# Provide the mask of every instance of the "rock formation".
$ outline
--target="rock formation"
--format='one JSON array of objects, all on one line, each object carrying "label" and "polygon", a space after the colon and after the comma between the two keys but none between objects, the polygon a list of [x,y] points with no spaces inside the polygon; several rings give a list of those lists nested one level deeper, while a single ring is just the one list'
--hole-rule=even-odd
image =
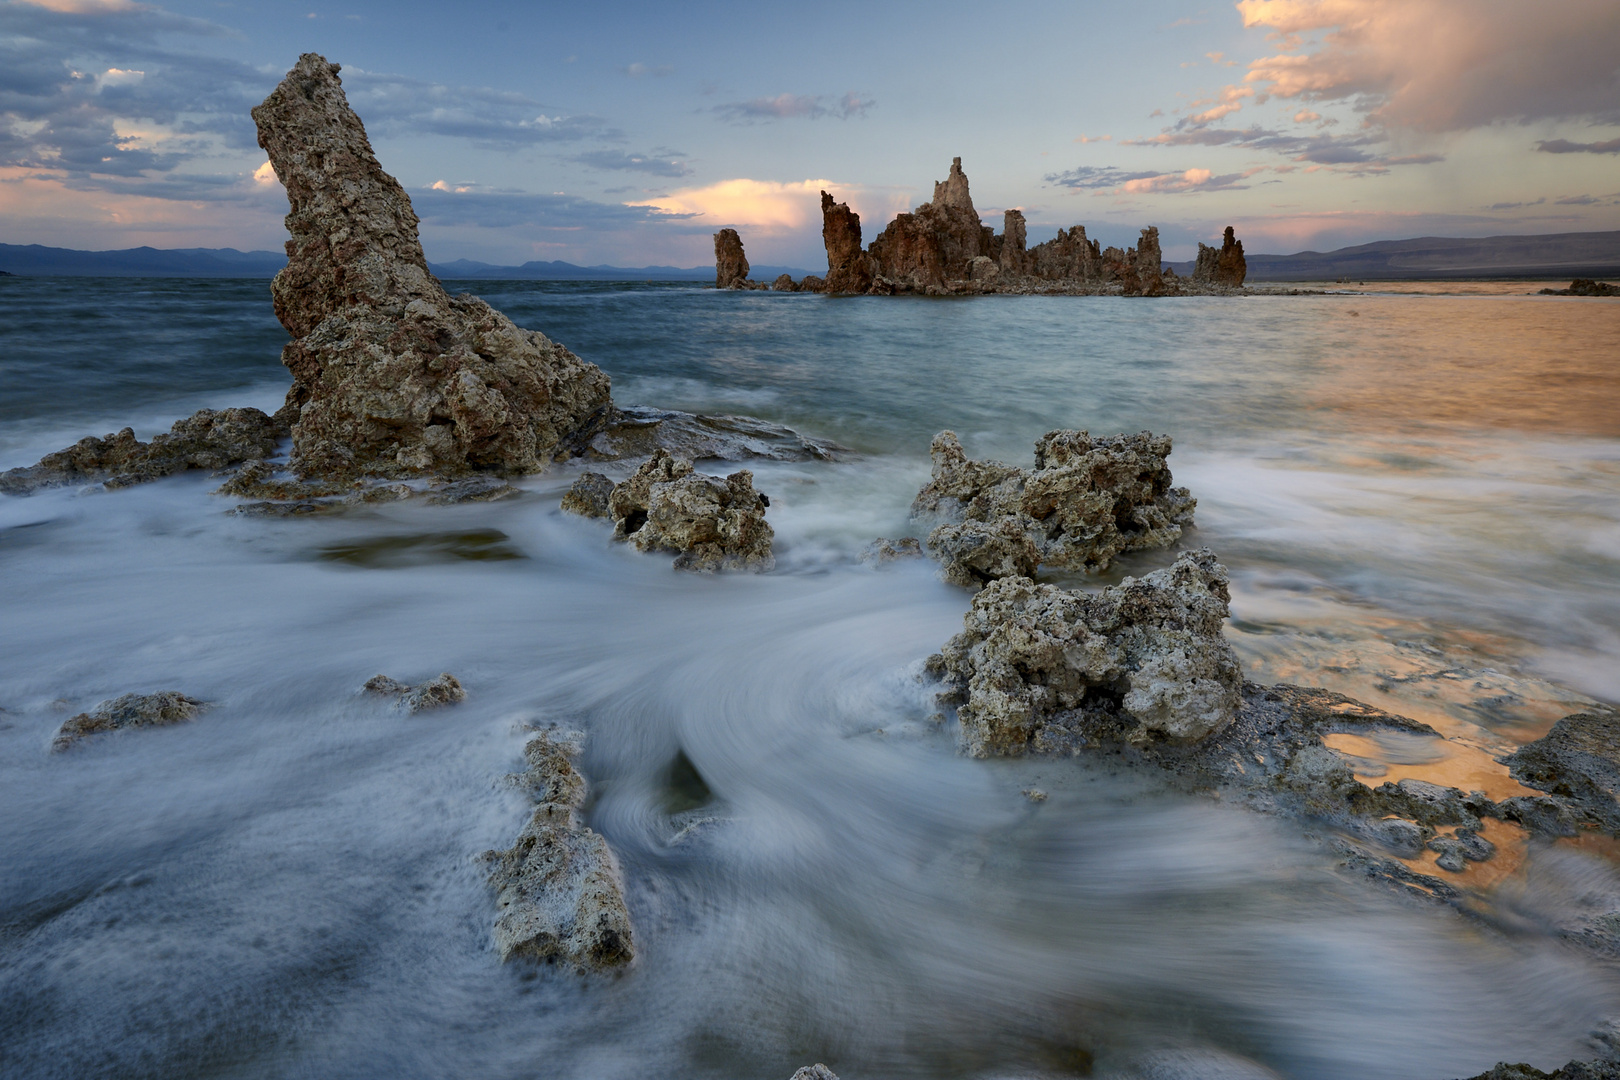
[{"label": "rock formation", "polygon": [[975,597],[963,628],[928,665],[957,692],[962,744],[972,756],[1013,755],[1058,748],[1089,730],[1135,724],[1142,738],[1160,737],[1178,741],[1199,740],[1226,726],[1238,712],[1242,668],[1221,630],[1229,604],[1226,571],[1206,548],[1182,555],[1173,566],[1089,595],[1010,576],[993,582]]},{"label": "rock formation", "polygon": [[190,721],[207,709],[209,704],[174,691],[165,691],[147,695],[131,693],[101,703],[90,712],[78,714],[63,723],[52,744],[52,750],[59,751],[67,749],[80,740],[89,736],[119,729],[164,726]]},{"label": "rock formation", "polygon": [[1225,229],[1222,247],[1217,250],[1200,242],[1192,279],[1196,283],[1231,288],[1241,287],[1246,277],[1246,264],[1241,241],[1236,240],[1233,227],[1229,226]]},{"label": "rock formation", "polygon": [[828,272],[823,288],[830,293],[864,293],[870,290],[873,280],[872,265],[862,248],[862,236],[859,216],[845,203],[836,203],[826,191],[822,191],[823,235],[828,264]]},{"label": "rock formation", "polygon": [[712,459],[738,461],[757,459],[784,461],[832,460],[848,450],[838,444],[804,436],[788,428],[750,417],[730,415],[699,415],[642,407],[616,408],[609,422],[569,449],[571,454],[592,462],[642,458],[661,448],[689,460]]},{"label": "rock formation", "polygon": [[1196,503],[1186,488],[1176,488],[1166,460],[1172,448],[1169,437],[1146,433],[1094,438],[1084,431],[1052,431],[1035,444],[1035,469],[1029,472],[1000,462],[969,460],[954,432],[944,431],[931,444],[932,477],[912,503],[913,518],[945,520],[928,537],[929,550],[944,564],[946,580],[972,589],[998,577],[1032,576],[1040,565],[1088,571],[1103,570],[1121,552],[1166,546],[1176,541],[1192,519]]},{"label": "rock formation", "polygon": [[573,765],[579,751],[578,739],[547,731],[532,739],[525,747],[526,771],[514,779],[534,796],[537,806],[511,849],[485,853],[492,866],[489,881],[496,894],[495,944],[503,961],[520,958],[551,962],[561,960],[581,971],[606,970],[629,963],[634,955],[631,926],[616,862],[605,840],[578,820],[577,812],[584,802],[587,785]]},{"label": "rock formation", "polygon": [[677,551],[676,568],[701,572],[728,570],[767,571],[775,565],[771,549],[773,531],[764,518],[769,499],[753,489],[751,472],[742,469],[722,479],[694,472],[692,463],[659,449],[635,473],[613,489],[609,499],[609,513],[615,524],[614,539],[632,542],[640,551]]},{"label": "rock formation", "polygon": [[253,408],[234,408],[218,411],[205,409],[175,423],[169,433],[156,435],[149,444],[138,441],[129,427],[103,438],[87,437],[71,447],[45,456],[36,465],[0,472],[0,492],[17,496],[48,487],[99,482],[111,489],[149,481],[188,469],[221,469],[274,454],[284,429],[271,417]]},{"label": "rock formation", "polygon": [[1591,279],[1574,279],[1568,289],[1545,288],[1539,291],[1539,295],[1556,295],[1602,297],[1620,296],[1620,286]]},{"label": "rock formation", "polygon": [[794,1073],[790,1080],[840,1080],[825,1064],[817,1063],[811,1066],[802,1067]]},{"label": "rock formation", "polygon": [[714,234],[714,247],[716,259],[716,289],[748,288],[750,270],[739,234],[734,228],[724,228]]},{"label": "rock formation", "polygon": [[452,674],[445,672],[433,679],[414,686],[400,682],[382,674],[376,675],[365,683],[363,688],[366,693],[395,699],[400,708],[410,713],[443,707],[463,701],[466,696],[464,688]]},{"label": "rock formation", "polygon": [[1526,745],[1502,759],[1518,782],[1556,796],[1570,817],[1620,836],[1620,711],[1598,705],[1591,710],[1561,718],[1543,738]]},{"label": "rock formation", "polygon": [[537,332],[524,330],[476,297],[448,295],[428,270],[417,234],[418,220],[403,189],[377,162],[360,120],[348,105],[334,64],[307,53],[253,114],[259,139],[288,195],[289,263],[271,283],[277,316],[293,337],[282,356],[294,379],[284,410],[293,418],[294,463],[302,474],[328,477],[450,475],[479,471],[526,474],[543,468],[569,439],[600,423],[610,408],[608,376]]},{"label": "rock formation", "polygon": [[[871,244],[868,255],[874,279],[882,279],[891,290],[945,293],[947,283],[970,280],[970,265],[977,256],[990,256],[995,249],[992,231],[982,224],[970,198],[968,182],[959,157],[954,159],[947,179],[935,184],[934,199],[918,207],[914,212],[899,214]],[[824,196],[824,215],[832,197]]]},{"label": "rock formation", "polygon": [[594,472],[584,472],[575,482],[561,500],[560,509],[585,517],[605,518],[610,516],[610,499],[615,486],[610,477]]}]

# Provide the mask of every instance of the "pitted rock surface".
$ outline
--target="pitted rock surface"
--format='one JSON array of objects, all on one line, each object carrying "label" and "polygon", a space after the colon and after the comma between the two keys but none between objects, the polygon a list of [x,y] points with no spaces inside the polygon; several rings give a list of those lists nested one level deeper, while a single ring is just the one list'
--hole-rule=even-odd
[{"label": "pitted rock surface", "polygon": [[210,706],[207,702],[191,698],[176,691],[163,691],[147,695],[131,693],[100,703],[93,711],[79,714],[64,722],[53,742],[52,749],[58,751],[67,749],[79,741],[92,735],[123,729],[173,725],[193,720]]},{"label": "pitted rock surface", "polygon": [[752,473],[742,469],[722,479],[695,472],[691,462],[658,450],[633,475],[614,488],[609,500],[609,513],[615,524],[614,539],[631,541],[640,551],[672,551],[677,553],[675,568],[709,573],[721,570],[767,571],[775,565],[771,549],[774,532],[764,518],[768,499],[752,487]]},{"label": "pitted rock surface", "polygon": [[288,264],[271,283],[277,316],[294,338],[282,353],[294,378],[285,410],[293,414],[294,463],[303,475],[323,477],[453,475],[482,471],[512,474],[543,470],[570,438],[598,423],[610,407],[608,376],[538,332],[521,329],[489,305],[471,296],[449,296],[427,268],[410,199],[376,160],[360,118],[349,108],[335,65],[307,53],[253,114],[263,146],[290,199]]},{"label": "pitted rock surface", "polygon": [[972,589],[1006,575],[1031,577],[1040,565],[1088,571],[1103,570],[1122,552],[1167,546],[1179,539],[1184,526],[1191,524],[1196,501],[1185,488],[1176,488],[1167,463],[1171,438],[1144,433],[1094,438],[1084,431],[1050,431],[1035,444],[1035,468],[1029,472],[1001,462],[969,460],[954,432],[944,431],[931,444],[932,476],[912,504],[914,519],[945,519],[928,537],[929,551],[944,564],[946,580]]},{"label": "pitted rock surface", "polygon": [[406,684],[381,674],[375,676],[364,684],[364,692],[378,696],[394,698],[400,708],[411,713],[438,708],[459,703],[465,699],[466,693],[458,679],[446,671],[433,679],[417,685]]},{"label": "pitted rock surface", "polygon": [[1601,705],[1558,720],[1546,735],[1503,758],[1514,778],[1524,785],[1548,792],[1562,802],[1570,817],[1589,822],[1614,835],[1620,835],[1620,711]]},{"label": "pitted rock surface", "polygon": [[511,849],[485,853],[492,866],[488,881],[496,892],[495,944],[503,962],[518,958],[549,962],[562,961],[581,971],[604,971],[630,963],[634,956],[632,930],[618,867],[606,840],[578,820],[587,785],[573,764],[580,750],[578,738],[547,731],[532,739],[524,749],[528,769],[514,780],[533,795],[537,806]]}]

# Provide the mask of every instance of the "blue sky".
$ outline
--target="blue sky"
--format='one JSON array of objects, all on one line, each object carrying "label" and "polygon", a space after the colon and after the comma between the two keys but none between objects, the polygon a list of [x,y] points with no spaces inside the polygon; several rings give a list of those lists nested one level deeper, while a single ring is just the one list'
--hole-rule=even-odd
[{"label": "blue sky", "polygon": [[1168,256],[1183,257],[1233,223],[1251,251],[1291,251],[1418,235],[1478,235],[1620,228],[1620,5],[1611,0],[1243,0],[1239,3],[761,4],[265,3],[0,0],[0,240],[86,248],[280,245],[285,200],[264,165],[247,113],[304,50],[343,64],[345,85],[383,163],[411,192],[431,259],[697,265],[710,261],[713,230],[739,227],[752,262],[821,267],[818,191],[825,186],[860,210],[868,239],[897,211],[918,204],[960,154],[979,209],[995,225],[1003,208],[1023,208],[1035,241],[1077,222],[1106,242],[1126,243],[1147,223],[1160,226]]}]

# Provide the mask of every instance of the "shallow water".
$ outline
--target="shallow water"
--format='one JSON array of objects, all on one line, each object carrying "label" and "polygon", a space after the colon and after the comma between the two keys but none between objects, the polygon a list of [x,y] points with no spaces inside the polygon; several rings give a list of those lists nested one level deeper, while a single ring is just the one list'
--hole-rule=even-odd
[{"label": "shallow water", "polygon": [[[972,453],[1027,464],[1035,437],[1055,426],[1170,432],[1175,473],[1201,500],[1192,544],[1209,544],[1234,571],[1233,638],[1255,677],[1327,685],[1431,721],[1488,756],[1588,698],[1620,699],[1620,302],[1514,296],[1324,296],[1229,299],[999,298],[941,302],[718,293],[683,287],[478,282],[482,296],[608,370],[619,402],[761,415],[858,450],[847,462],[756,467],[778,537],[779,570],[763,577],[693,577],[607,541],[605,527],[555,510],[570,471],[525,481],[522,499],[468,507],[384,506],[316,520],[236,519],[200,474],[107,494],[54,491],[0,505],[0,1069],[6,1076],[779,1077],[819,1059],[848,1079],[1098,1075],[1441,1077],[1471,1075],[1501,1059],[1559,1065],[1620,1005],[1613,975],[1543,933],[1560,899],[1614,886],[1608,865],[1574,850],[1531,852],[1502,889],[1511,938],[1339,878],[1327,856],[1286,823],[1164,793],[1082,762],[973,762],[956,757],[917,669],[958,627],[968,599],[917,562],[878,572],[854,560],[873,535],[902,535],[934,431],[955,428]],[[144,437],[203,405],[276,405],[285,381],[264,283],[2,280],[0,297],[0,469],[129,423]],[[612,843],[625,872],[639,959],[623,976],[588,979],[497,963],[478,853],[511,843],[526,811],[500,777],[519,767],[526,727],[555,723],[588,731],[589,822]],[[103,737],[63,756],[46,750],[63,718],[121,692],[170,688],[218,703],[194,724]],[[357,692],[378,671],[414,682],[447,669],[470,689],[463,706],[409,717]],[[672,777],[683,752],[709,790],[714,821],[682,836],[669,814],[703,788]],[[1367,746],[1369,770],[1413,768],[1401,746]],[[1134,558],[1103,580],[1169,562],[1162,552]]]}]

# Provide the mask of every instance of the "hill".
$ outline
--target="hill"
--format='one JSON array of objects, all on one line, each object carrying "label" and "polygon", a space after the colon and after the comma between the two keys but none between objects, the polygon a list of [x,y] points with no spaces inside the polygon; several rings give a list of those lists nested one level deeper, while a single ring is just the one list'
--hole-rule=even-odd
[{"label": "hill", "polygon": [[[1307,251],[1289,255],[1247,254],[1248,281],[1410,280],[1464,278],[1543,278],[1606,277],[1620,275],[1620,231],[1475,238],[1426,237],[1372,243],[1325,252]],[[1171,264],[1178,273],[1191,274],[1192,262]]]}]

